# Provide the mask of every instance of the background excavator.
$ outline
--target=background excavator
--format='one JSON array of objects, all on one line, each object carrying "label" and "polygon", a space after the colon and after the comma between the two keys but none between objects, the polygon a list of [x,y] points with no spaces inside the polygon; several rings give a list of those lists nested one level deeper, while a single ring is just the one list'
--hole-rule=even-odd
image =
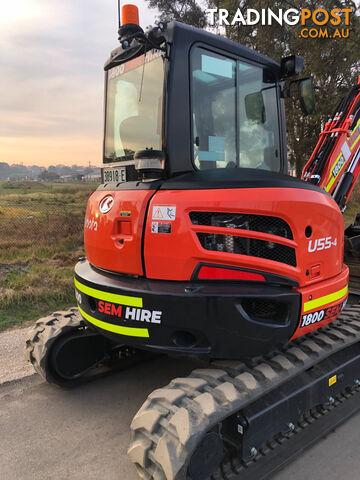
[{"label": "background excavator", "polygon": [[[306,115],[315,111],[312,79],[293,79],[285,90],[283,81],[301,73],[303,59],[296,55],[282,59],[280,63],[222,37],[175,22],[161,23],[145,33],[139,26],[136,6],[123,6],[123,24],[119,30],[120,47],[114,50],[105,65],[105,122],[103,183],[89,198],[84,227],[86,255],[75,267],[75,293],[79,309],[56,313],[37,322],[26,343],[27,358],[47,381],[67,388],[112,369],[122,368],[160,353],[203,358],[205,366],[151,393],[133,420],[129,455],[143,479],[185,480],[266,478],[284,463],[283,444],[300,449],[309,441],[300,436],[315,424],[318,436],[346,404],[347,415],[359,404],[360,352],[360,309],[357,305],[347,306],[349,270],[344,263],[344,224],[342,214],[359,174],[360,140],[360,85],[356,85],[340,103],[324,129],[300,180],[287,176],[284,100],[287,91],[295,92]],[[347,231],[353,253],[357,251],[357,224]]]}]

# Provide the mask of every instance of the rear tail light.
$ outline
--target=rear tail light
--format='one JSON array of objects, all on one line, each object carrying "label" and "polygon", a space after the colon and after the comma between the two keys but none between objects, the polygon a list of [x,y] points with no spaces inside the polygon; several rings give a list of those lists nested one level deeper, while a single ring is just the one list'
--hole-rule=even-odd
[{"label": "rear tail light", "polygon": [[201,267],[197,275],[197,279],[210,280],[235,280],[254,281],[258,281],[262,282],[266,281],[265,277],[261,274],[253,272],[223,267],[205,266],[201,266]]}]

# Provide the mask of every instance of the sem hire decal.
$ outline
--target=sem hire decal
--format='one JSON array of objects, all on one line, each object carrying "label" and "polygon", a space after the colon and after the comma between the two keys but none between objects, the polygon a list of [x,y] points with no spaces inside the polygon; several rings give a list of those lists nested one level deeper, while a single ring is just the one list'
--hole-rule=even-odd
[{"label": "sem hire decal", "polygon": [[[85,285],[81,283],[75,277],[75,292],[79,310],[83,317],[89,322],[97,327],[110,332],[126,336],[141,337],[149,337],[149,333],[148,328],[139,328],[132,325],[143,324],[144,327],[150,324],[161,324],[163,312],[158,310],[149,310],[143,308],[143,299],[139,297],[135,297],[105,292]],[[83,310],[83,295],[93,298],[96,303],[96,307],[95,311],[107,317],[112,321],[119,319],[127,325],[120,325],[107,322],[96,318]]]}]

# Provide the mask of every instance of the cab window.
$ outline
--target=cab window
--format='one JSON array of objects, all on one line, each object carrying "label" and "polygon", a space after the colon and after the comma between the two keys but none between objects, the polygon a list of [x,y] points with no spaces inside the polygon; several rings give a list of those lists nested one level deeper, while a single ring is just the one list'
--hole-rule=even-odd
[{"label": "cab window", "polygon": [[259,66],[237,61],[201,48],[192,49],[191,62],[191,96],[193,153],[195,166],[199,169],[228,168],[255,168],[274,171],[280,171],[280,147],[276,84],[270,71]]}]

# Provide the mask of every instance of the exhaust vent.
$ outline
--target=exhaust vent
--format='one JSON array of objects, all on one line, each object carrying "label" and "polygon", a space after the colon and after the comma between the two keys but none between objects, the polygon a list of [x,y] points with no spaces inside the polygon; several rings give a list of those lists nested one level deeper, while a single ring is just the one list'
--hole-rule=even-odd
[{"label": "exhaust vent", "polygon": [[247,299],[242,302],[242,306],[251,319],[259,322],[279,324],[286,324],[288,317],[288,307],[286,304],[270,300],[251,299]]}]

